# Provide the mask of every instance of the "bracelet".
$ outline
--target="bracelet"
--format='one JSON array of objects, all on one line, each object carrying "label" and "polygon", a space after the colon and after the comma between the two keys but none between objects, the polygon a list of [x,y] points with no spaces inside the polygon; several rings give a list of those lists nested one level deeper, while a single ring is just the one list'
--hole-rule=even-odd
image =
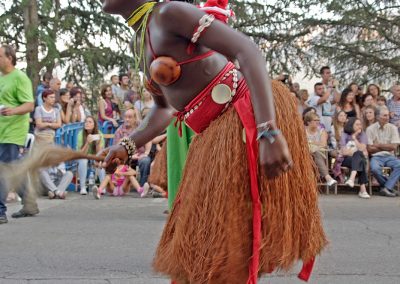
[{"label": "bracelet", "polygon": [[275,141],[275,136],[277,136],[282,132],[279,130],[262,130],[264,131],[259,131],[257,137],[257,141],[261,139],[262,138],[267,138],[270,144],[273,144]]},{"label": "bracelet", "polygon": [[274,121],[275,120],[270,120],[265,122],[264,122],[257,125],[256,128],[259,130],[269,130],[273,127]]},{"label": "bracelet", "polygon": [[125,146],[124,147],[128,154],[128,164],[133,158],[134,153],[135,155],[136,147],[135,142],[131,139],[127,137],[124,138],[123,137],[119,143],[119,145]]}]

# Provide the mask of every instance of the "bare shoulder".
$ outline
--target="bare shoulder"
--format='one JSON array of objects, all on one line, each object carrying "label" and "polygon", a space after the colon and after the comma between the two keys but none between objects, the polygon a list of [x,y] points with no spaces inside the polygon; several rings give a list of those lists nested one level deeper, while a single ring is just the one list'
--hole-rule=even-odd
[{"label": "bare shoulder", "polygon": [[191,4],[183,2],[172,1],[165,3],[161,4],[157,12],[157,22],[164,28],[168,30],[173,30],[178,27],[183,28],[187,24],[197,23],[198,19],[205,13],[199,9],[195,6]]}]

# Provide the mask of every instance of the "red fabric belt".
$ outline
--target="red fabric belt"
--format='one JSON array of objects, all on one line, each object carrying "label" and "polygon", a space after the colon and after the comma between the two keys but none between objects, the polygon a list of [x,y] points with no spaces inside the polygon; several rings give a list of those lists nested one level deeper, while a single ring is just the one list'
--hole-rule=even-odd
[{"label": "red fabric belt", "polygon": [[[258,276],[261,241],[261,204],[259,196],[259,189],[257,173],[258,173],[258,143],[256,139],[257,133],[252,105],[249,90],[243,78],[238,83],[236,94],[232,100],[231,104],[233,104],[240,118],[246,133],[246,146],[250,180],[253,215],[253,234],[252,255],[249,265],[249,277],[246,284],[256,284]],[[231,75],[221,81],[225,74],[234,68],[234,64],[229,62],[225,67],[201,93],[186,106],[184,111],[174,114],[177,118],[175,125],[179,124],[180,130],[183,120],[196,134],[200,133],[206,129],[212,121],[218,117],[227,109],[226,105],[216,104],[211,97],[211,92],[214,86],[221,83],[228,85],[232,88],[233,79]],[[308,281],[313,268],[314,258],[312,260],[304,264],[302,270],[298,276],[301,280]]]}]

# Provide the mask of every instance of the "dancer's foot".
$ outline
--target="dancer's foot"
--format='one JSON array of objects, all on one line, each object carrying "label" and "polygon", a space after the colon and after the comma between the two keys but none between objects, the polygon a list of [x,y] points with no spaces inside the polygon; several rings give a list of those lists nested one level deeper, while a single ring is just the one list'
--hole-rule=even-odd
[{"label": "dancer's foot", "polygon": [[1,215],[0,218],[0,224],[3,224],[8,223],[8,220],[6,215]]},{"label": "dancer's foot", "polygon": [[39,213],[39,210],[37,209],[31,212],[26,211],[23,209],[21,209],[21,210],[17,212],[12,214],[12,218],[19,218],[30,217],[34,216]]}]

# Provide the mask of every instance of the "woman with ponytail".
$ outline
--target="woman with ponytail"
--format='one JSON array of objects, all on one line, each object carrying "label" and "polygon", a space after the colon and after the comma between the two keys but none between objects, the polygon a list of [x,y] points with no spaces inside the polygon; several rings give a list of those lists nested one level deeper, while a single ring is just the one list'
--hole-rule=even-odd
[{"label": "woman with ponytail", "polygon": [[[277,270],[288,270],[300,259],[304,264],[299,277],[306,281],[310,275],[314,259],[327,244],[320,217],[316,178],[301,119],[296,114],[296,104],[289,91],[283,84],[269,79],[262,56],[256,45],[245,36],[224,24],[232,13],[226,9],[227,0],[221,0],[210,2],[201,8],[185,3],[172,2],[161,3],[142,0],[103,0],[103,10],[108,13],[121,15],[135,31],[135,37],[132,42],[135,59],[135,67],[145,73],[145,86],[153,96],[155,104],[151,111],[138,128],[127,138],[98,154],[106,156],[103,165],[110,172],[114,170],[117,160],[129,163],[133,157],[136,149],[150,141],[165,129],[173,119],[179,134],[183,123],[189,126],[196,134],[190,147],[178,193],[158,247],[154,262],[154,270],[168,275],[178,284],[195,283],[256,283],[259,276]],[[228,58],[237,61],[240,66],[239,70]]]}]

